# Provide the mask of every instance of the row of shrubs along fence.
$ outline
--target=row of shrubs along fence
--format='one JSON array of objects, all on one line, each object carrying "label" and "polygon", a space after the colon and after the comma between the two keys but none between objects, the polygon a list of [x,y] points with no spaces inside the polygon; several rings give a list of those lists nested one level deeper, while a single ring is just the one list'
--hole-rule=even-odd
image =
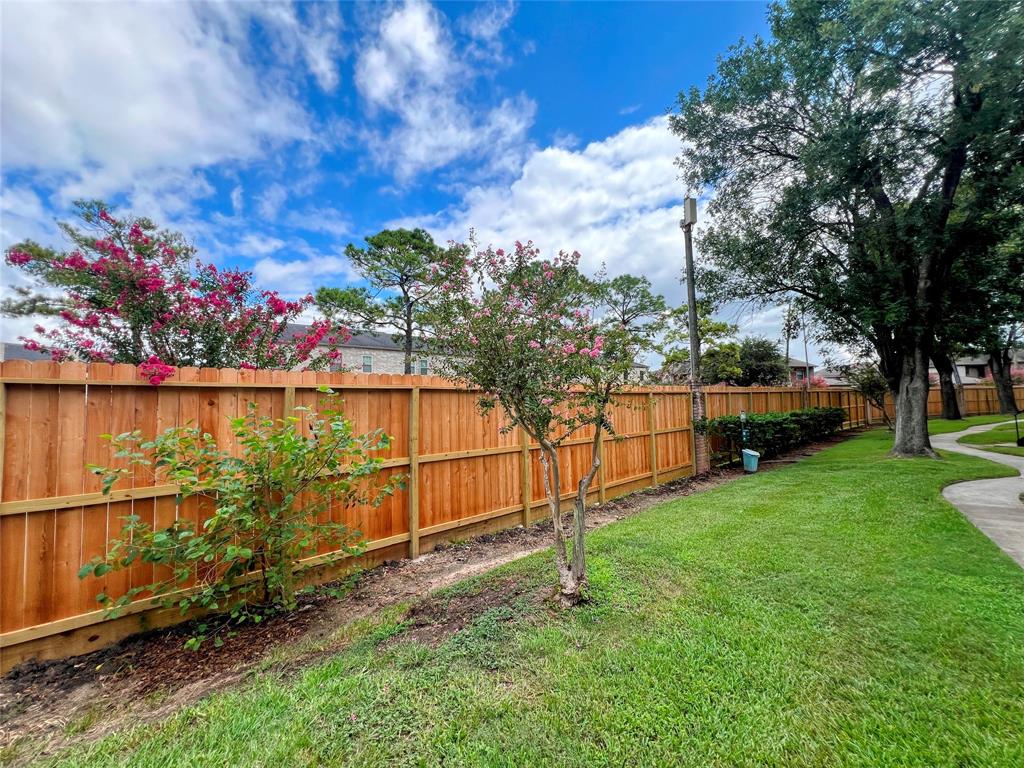
[{"label": "row of shrubs along fence", "polygon": [[[182,368],[160,387],[150,386],[131,365],[6,361],[0,365],[0,668],[5,671],[23,659],[69,656],[101,647],[142,629],[182,622],[178,609],[163,609],[142,598],[129,606],[122,618],[107,619],[95,600],[101,590],[114,597],[153,581],[152,564],[79,580],[80,565],[105,552],[125,516],[134,515],[157,526],[185,517],[201,524],[211,512],[208,502],[194,497],[179,501],[174,484],[158,484],[139,471],[104,497],[98,477],[85,470],[85,465],[120,466],[105,435],[138,430],[149,437],[170,427],[192,424],[215,437],[220,448],[235,450],[229,421],[255,403],[260,413],[280,418],[296,405],[316,406],[319,386],[329,386],[343,394],[344,409],[360,432],[381,428],[392,437],[390,448],[380,453],[386,473],[406,475],[407,485],[378,508],[332,509],[329,515],[362,533],[365,564],[417,554],[441,542],[534,522],[546,516],[538,447],[518,431],[505,432],[500,414],[479,415],[476,395],[438,377]],[[656,387],[623,392],[611,416],[617,435],[602,444],[603,464],[591,497],[595,502],[694,473],[690,391],[682,387]],[[708,416],[798,409],[803,404],[844,408],[847,427],[871,421],[871,410],[855,392],[836,388],[806,392],[789,388],[708,388],[705,401]],[[561,492],[567,501],[589,463],[588,435],[583,431],[560,448],[564,467]],[[323,581],[337,573],[319,569],[313,576]],[[310,560],[326,554],[320,546]]]},{"label": "row of shrubs along fence", "polygon": [[825,407],[781,413],[777,412],[748,414],[743,418],[731,415],[698,420],[694,427],[698,434],[705,434],[724,449],[721,453],[727,453],[730,460],[744,448],[755,450],[764,458],[770,458],[799,446],[827,438],[837,433],[848,419],[847,409],[836,407]]}]

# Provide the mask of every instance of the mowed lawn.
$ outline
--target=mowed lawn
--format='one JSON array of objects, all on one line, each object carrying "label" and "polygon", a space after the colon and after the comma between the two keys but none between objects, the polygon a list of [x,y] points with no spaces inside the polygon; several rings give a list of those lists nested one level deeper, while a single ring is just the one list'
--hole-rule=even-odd
[{"label": "mowed lawn", "polygon": [[555,611],[532,594],[553,580],[548,554],[530,557],[443,593],[443,602],[459,606],[475,595],[514,592],[476,615],[458,632],[430,639],[396,610],[346,632],[350,644],[335,656],[306,669],[266,672],[245,687],[211,697],[161,725],[138,727],[58,758],[66,766],[504,766],[833,766],[837,765],[1024,766],[1024,573],[939,496],[942,486],[959,479],[999,476],[1011,471],[984,460],[950,454],[943,461],[888,459],[889,435],[874,430],[790,467],[750,476],[706,493],[670,502],[589,535],[593,603],[572,612]]},{"label": "mowed lawn", "polygon": [[995,424],[1004,422],[1012,417],[1002,414],[985,414],[987,415],[969,416],[959,420],[935,419],[929,420],[929,433],[933,435],[958,432],[970,427],[988,424]]},{"label": "mowed lawn", "polygon": [[[1024,456],[1024,447],[1015,446],[1017,439],[1017,432],[1014,423],[1009,423],[998,426],[986,431],[964,436],[958,442],[977,448],[1011,455]],[[1024,420],[1021,424],[1021,435],[1024,436]],[[1013,419],[1003,414],[1003,420]],[[1004,445],[1008,442],[1012,445]]]}]

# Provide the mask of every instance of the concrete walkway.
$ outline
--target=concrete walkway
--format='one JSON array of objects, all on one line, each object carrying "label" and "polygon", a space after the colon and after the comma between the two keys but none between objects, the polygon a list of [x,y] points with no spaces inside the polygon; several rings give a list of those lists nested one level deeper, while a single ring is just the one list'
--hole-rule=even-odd
[{"label": "concrete walkway", "polygon": [[959,432],[933,436],[931,440],[933,448],[945,450],[983,458],[1015,468],[1021,475],[1014,477],[960,482],[943,489],[943,496],[961,511],[968,519],[1024,568],[1024,504],[1019,495],[1024,492],[1024,457],[1015,456],[985,451],[956,442],[964,435],[987,431],[994,428],[996,423],[972,427]]}]

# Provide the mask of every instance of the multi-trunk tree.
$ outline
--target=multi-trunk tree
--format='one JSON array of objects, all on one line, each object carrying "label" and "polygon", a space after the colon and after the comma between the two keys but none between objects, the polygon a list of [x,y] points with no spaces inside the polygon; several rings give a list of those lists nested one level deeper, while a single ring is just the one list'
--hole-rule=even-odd
[{"label": "multi-trunk tree", "polygon": [[[432,343],[444,361],[444,376],[479,389],[482,410],[500,408],[508,420],[507,429],[521,428],[540,446],[545,492],[552,520],[560,599],[568,607],[586,598],[585,516],[587,494],[600,466],[600,441],[603,434],[615,434],[608,409],[620,389],[637,380],[636,358],[652,345],[664,314],[664,301],[652,293],[645,279],[619,278],[610,281],[586,279],[578,269],[579,254],[562,253],[545,260],[531,243],[517,243],[512,251],[488,249],[465,259],[465,277],[448,286],[438,310],[437,336]],[[558,447],[587,427],[592,428],[590,466],[577,483],[573,505],[572,550],[568,549],[561,513],[563,469]]]},{"label": "multi-trunk tree", "polygon": [[460,245],[439,246],[424,229],[385,230],[366,238],[367,247],[361,249],[350,243],[346,249],[346,254],[359,276],[368,285],[360,287],[322,287],[316,293],[316,303],[325,316],[357,330],[389,332],[403,346],[405,374],[413,373],[414,354],[424,343],[432,326],[431,313],[445,291],[461,278],[465,260],[465,248]]},{"label": "multi-trunk tree", "polygon": [[195,250],[180,233],[160,229],[150,220],[138,217],[115,217],[102,201],[77,202],[78,226],[63,222],[59,226],[73,247],[65,252],[27,241],[10,247],[5,260],[34,278],[36,286],[4,302],[0,310],[7,315],[47,315],[54,319],[48,328],[37,324],[35,337],[23,339],[26,348],[49,352],[54,359],[137,364],[154,385],[162,382],[176,366],[282,369],[326,367],[338,355],[337,348],[348,336],[347,329],[319,320],[299,335],[290,335],[288,325],[313,304],[311,295],[291,302],[272,291],[257,291],[248,272],[221,269],[197,260]]},{"label": "multi-trunk tree", "polygon": [[[734,46],[704,89],[681,94],[671,127],[686,143],[679,162],[691,186],[712,190],[711,225],[700,244],[712,267],[706,281],[718,297],[771,303],[792,295],[803,296],[810,315],[828,341],[855,347],[866,340],[874,349],[896,404],[894,455],[932,455],[927,428],[928,370],[937,326],[942,323],[943,295],[959,260],[971,257],[951,247],[951,231],[983,233],[992,215],[1019,201],[1021,162],[1024,156],[1024,89],[1020,89],[1020,62],[1024,54],[1024,16],[1016,3],[853,3],[841,0],[796,0],[770,8],[772,40]],[[964,196],[962,187],[983,184],[987,195]]]}]

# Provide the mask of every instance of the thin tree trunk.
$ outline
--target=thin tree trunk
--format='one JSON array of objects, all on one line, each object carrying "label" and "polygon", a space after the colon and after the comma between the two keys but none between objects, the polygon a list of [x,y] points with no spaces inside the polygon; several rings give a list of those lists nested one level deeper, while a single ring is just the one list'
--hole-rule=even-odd
[{"label": "thin tree trunk", "polygon": [[929,388],[927,352],[919,343],[911,353],[904,356],[898,386],[893,393],[896,413],[894,446],[891,454],[900,457],[938,457],[931,446],[928,431],[928,392]]},{"label": "thin tree trunk", "polygon": [[555,556],[560,588],[560,596],[577,593],[579,591],[574,584],[574,577],[569,564],[561,512],[560,493],[560,470],[557,449],[546,440],[541,440],[541,459],[545,492],[552,520]]},{"label": "thin tree trunk", "polygon": [[1016,405],[1011,372],[1011,362],[1008,348],[989,350],[989,363],[1000,407],[1000,413],[1007,414],[1016,413]]},{"label": "thin tree trunk", "polygon": [[412,319],[412,306],[407,300],[406,309],[406,321],[404,351],[404,373],[408,375],[413,373],[413,362],[412,358],[413,350],[413,341],[414,331]]},{"label": "thin tree trunk", "polygon": [[948,354],[944,351],[933,351],[932,357],[939,379],[943,419],[958,420],[963,418],[961,413],[958,395],[954,380],[954,365]]},{"label": "thin tree trunk", "polygon": [[572,605],[581,601],[587,584],[585,546],[585,515],[587,494],[600,467],[600,443],[603,429],[603,425],[599,423],[596,427],[592,445],[592,464],[590,470],[579,481],[574,507],[574,518],[573,547],[571,567],[575,591],[571,594],[562,593],[562,605]]},{"label": "thin tree trunk", "polygon": [[803,339],[805,370],[803,402],[803,409],[810,409],[810,370],[805,316],[801,314],[801,326],[803,333]]}]

